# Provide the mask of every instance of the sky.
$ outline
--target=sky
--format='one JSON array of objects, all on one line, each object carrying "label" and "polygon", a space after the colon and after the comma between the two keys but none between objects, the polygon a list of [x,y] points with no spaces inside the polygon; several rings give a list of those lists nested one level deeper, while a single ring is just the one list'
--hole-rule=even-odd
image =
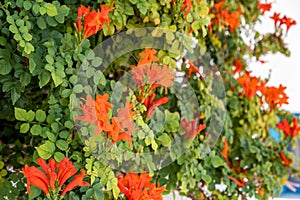
[{"label": "sky", "polygon": [[262,60],[266,60],[268,62],[264,64],[256,63],[249,63],[250,69],[254,75],[264,78],[268,77],[270,68],[272,71],[270,80],[268,85],[278,87],[280,83],[288,88],[285,91],[289,98],[289,104],[282,106],[282,108],[295,113],[300,111],[300,88],[299,90],[300,82],[300,16],[300,0],[278,0],[274,1],[267,1],[269,2],[273,2],[271,11],[265,13],[265,17],[262,18],[262,23],[257,26],[257,30],[263,33],[272,32],[274,31],[274,21],[268,17],[273,15],[273,12],[277,12],[281,13],[281,17],[285,15],[297,21],[297,25],[291,27],[285,39],[287,45],[291,52],[291,57],[286,57],[281,54],[269,55],[262,57]]}]

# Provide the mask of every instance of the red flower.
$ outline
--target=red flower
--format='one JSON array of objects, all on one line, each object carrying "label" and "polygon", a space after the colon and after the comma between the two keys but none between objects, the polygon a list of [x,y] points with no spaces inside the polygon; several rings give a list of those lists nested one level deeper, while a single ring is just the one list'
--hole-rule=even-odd
[{"label": "red flower", "polygon": [[133,172],[125,175],[121,174],[118,177],[118,186],[121,192],[124,193],[128,200],[150,200],[148,199],[155,200],[162,200],[162,192],[163,192],[165,188],[160,186],[156,187],[155,184],[154,184],[150,182],[152,178],[145,172],[141,172],[140,176]]},{"label": "red flower", "polygon": [[277,13],[275,11],[272,17],[269,17],[274,20],[274,26],[276,27],[278,22],[280,22],[280,16],[279,18],[280,14],[281,13]]},{"label": "red flower", "polygon": [[239,186],[237,187],[242,187],[246,185],[246,183],[242,178],[242,180],[234,178],[235,177],[228,176],[229,179],[234,182]]},{"label": "red flower", "polygon": [[[30,195],[30,187],[31,185],[35,186],[39,188],[49,197],[49,188],[51,191],[55,191],[57,186],[58,186],[59,191],[67,180],[76,174],[77,170],[74,166],[73,163],[66,158],[62,159],[58,164],[53,158],[50,159],[48,165],[42,158],[38,158],[37,161],[43,171],[42,171],[37,168],[33,166],[29,167],[26,165],[22,170],[27,180],[27,191]],[[77,186],[90,186],[87,182],[82,181],[85,174],[85,170],[81,169],[81,175],[75,176],[75,179],[68,184],[64,189],[62,196],[67,192],[71,190]],[[77,178],[80,176],[82,179]]]},{"label": "red flower", "polygon": [[75,175],[74,180],[73,180],[67,185],[66,186],[62,192],[62,196],[63,196],[68,192],[74,189],[75,187],[80,186],[90,186],[90,184],[84,181],[83,180],[83,179],[85,175],[85,171],[82,169],[80,169],[81,174],[77,175]]},{"label": "red flower", "polygon": [[222,155],[227,162],[228,160],[228,148],[229,150],[227,139],[226,141],[226,137],[223,137],[224,142],[224,146],[221,155],[222,153]]},{"label": "red flower", "polygon": [[188,76],[189,79],[192,73],[195,73],[200,74],[198,67],[194,65],[191,61],[189,61]]},{"label": "red flower", "polygon": [[284,17],[280,19],[280,23],[279,26],[280,26],[284,24],[285,24],[287,28],[287,33],[288,31],[292,25],[296,25],[296,21],[291,18],[284,16]]},{"label": "red flower", "polygon": [[287,120],[285,119],[282,120],[282,122],[276,125],[277,128],[283,131],[286,137],[291,136],[293,138],[298,135],[298,134],[300,131],[300,126],[298,126],[297,118],[293,118],[293,126],[290,126]]},{"label": "red flower", "polygon": [[112,10],[113,2],[110,8],[109,8],[104,5],[100,5],[101,11],[96,11],[94,10],[90,11],[90,6],[86,7],[82,5],[78,8],[77,27],[78,32],[81,33],[82,29],[82,21],[84,21],[83,32],[84,30],[84,39],[86,39],[92,35],[97,33],[98,31],[102,29],[103,25],[107,22],[107,23],[111,21],[110,20],[108,16],[109,12]]},{"label": "red flower", "polygon": [[40,189],[47,195],[49,194],[49,187],[48,189],[49,183],[50,185],[49,179],[44,173],[37,168],[33,166],[30,167],[26,164],[22,171],[27,180],[27,191],[29,195],[30,193],[30,185],[38,187]]},{"label": "red flower", "polygon": [[134,117],[136,113],[133,110],[134,104],[127,101],[124,108],[121,108],[118,110],[118,114],[116,118],[119,126],[122,131],[128,133],[129,135],[133,135],[135,130],[133,118]]},{"label": "red flower", "polygon": [[156,95],[154,92],[153,94],[145,98],[144,104],[147,109],[146,116],[147,119],[149,119],[152,115],[154,113],[154,109],[159,106],[167,103],[170,100],[166,97],[164,97],[160,98],[155,101],[154,100],[154,99]]},{"label": "red flower", "polygon": [[138,66],[141,65],[146,65],[150,64],[155,61],[159,61],[159,59],[155,56],[157,55],[155,55],[157,51],[153,49],[147,48],[145,48],[145,52],[142,52],[139,54],[141,59],[139,60],[138,65]]},{"label": "red flower", "polygon": [[262,93],[264,96],[265,101],[270,105],[270,110],[274,109],[274,108],[282,106],[284,104],[288,104],[288,97],[284,91],[287,88],[285,87],[284,87],[280,84],[279,88],[273,87],[275,86],[269,87],[264,87],[264,85],[261,86],[260,89]]},{"label": "red flower", "polygon": [[235,31],[233,30],[239,27],[240,22],[241,8],[239,7],[237,7],[237,11],[233,12],[230,12],[229,8],[225,8],[226,2],[223,0],[215,4],[214,5],[211,9],[211,12],[216,16],[211,20],[211,24],[220,24],[229,28],[230,32],[231,32]]},{"label": "red flower", "polygon": [[287,158],[286,157],[283,151],[280,151],[280,156],[283,161],[283,165],[286,166],[290,165],[292,162],[292,160]]},{"label": "red flower", "polygon": [[233,73],[235,74],[241,72],[242,68],[243,70],[243,65],[244,65],[242,61],[240,61],[237,57],[234,61],[234,64],[235,68]]},{"label": "red flower", "polygon": [[192,121],[188,122],[186,118],[184,118],[181,122],[181,124],[184,129],[186,133],[185,132],[184,139],[186,139],[193,140],[196,136],[199,133],[206,128],[206,125],[204,124],[199,124],[198,126],[198,121],[199,120],[195,119]]},{"label": "red flower", "polygon": [[186,10],[184,14],[184,17],[186,17],[190,11],[192,7],[193,0],[184,0],[183,3],[183,5],[181,9],[180,10],[181,12],[184,11],[185,7],[186,9]]},{"label": "red flower", "polygon": [[266,11],[270,11],[272,7],[272,3],[260,3],[259,1],[258,8],[260,11],[261,9],[261,13],[263,16]]},{"label": "red flower", "polygon": [[82,30],[82,19],[84,19],[86,15],[90,12],[90,6],[86,7],[82,5],[78,8],[78,10],[77,25],[78,32],[81,32]]},{"label": "red flower", "polygon": [[238,83],[244,87],[244,90],[245,96],[249,98],[249,99],[253,98],[253,97],[259,89],[259,85],[260,79],[256,77],[252,76],[250,76],[250,72],[247,72],[242,76],[237,79]]},{"label": "red flower", "polygon": [[82,107],[83,116],[76,116],[77,121],[78,120],[81,120],[86,122],[90,124],[97,124],[97,118],[95,108],[95,102],[90,95],[87,95],[86,99],[86,103]]}]

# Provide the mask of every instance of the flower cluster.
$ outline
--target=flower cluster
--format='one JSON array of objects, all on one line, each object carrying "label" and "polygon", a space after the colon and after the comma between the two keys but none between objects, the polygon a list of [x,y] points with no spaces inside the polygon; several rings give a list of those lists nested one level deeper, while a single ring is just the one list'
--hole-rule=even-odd
[{"label": "flower cluster", "polygon": [[[102,29],[103,26],[105,22],[109,23],[110,21],[108,15],[111,10],[113,5],[109,8],[108,7],[104,5],[100,5],[101,10],[97,11],[94,10],[90,11],[90,6],[86,7],[82,5],[78,8],[78,14],[76,28],[80,35],[82,35],[81,34],[83,30],[84,39],[86,39],[92,35],[95,34]],[[82,28],[82,24],[83,22],[83,26]]]},{"label": "flower cluster", "polygon": [[258,9],[262,12],[261,13],[263,16],[266,11],[270,11],[272,7],[272,3],[260,3],[259,1],[258,5]]},{"label": "flower cluster", "polygon": [[287,137],[291,136],[293,138],[298,135],[298,134],[300,131],[300,126],[298,126],[298,123],[297,118],[293,118],[293,126],[290,126],[289,122],[285,119],[282,120],[282,122],[277,124],[276,127],[284,132],[284,135]]},{"label": "flower cluster", "polygon": [[89,94],[86,99],[86,103],[82,107],[83,116],[77,116],[76,119],[83,121],[92,125],[96,125],[94,134],[96,135],[100,133],[101,131],[105,132],[108,136],[108,138],[112,139],[112,144],[121,140],[128,141],[130,146],[132,140],[131,136],[134,132],[134,126],[133,117],[135,116],[135,112],[133,110],[133,104],[127,101],[124,108],[120,108],[116,117],[112,117],[110,121],[109,115],[110,109],[114,106],[108,102],[108,98],[109,98],[108,94],[100,95],[98,94],[95,101]]},{"label": "flower cluster", "polygon": [[288,104],[288,100],[287,102],[288,97],[285,93],[284,90],[287,88],[280,85],[278,88],[273,86],[266,86],[266,83],[258,78],[250,75],[250,72],[246,71],[241,77],[237,78],[238,83],[244,87],[244,92],[246,97],[250,99],[254,97],[257,93],[259,90],[262,94],[262,97],[263,101],[267,103],[269,105],[270,109],[271,110],[278,107],[282,106],[284,104]]},{"label": "flower cluster", "polygon": [[209,25],[210,31],[212,28],[212,24],[221,24],[221,25],[229,28],[230,32],[232,32],[237,28],[239,27],[240,23],[240,15],[242,14],[241,9],[239,6],[236,10],[237,11],[230,11],[230,9],[225,7],[226,6],[226,2],[223,0],[222,0],[217,3],[215,3],[211,9],[211,13],[212,13],[216,16],[211,20],[211,24]]},{"label": "flower cluster", "polygon": [[276,28],[280,27],[285,24],[287,29],[287,33],[288,32],[291,26],[296,25],[296,21],[289,17],[288,18],[285,14],[281,19],[280,17],[280,13],[276,13],[276,11],[270,18],[274,20],[274,25]]},{"label": "flower cluster", "polygon": [[41,158],[38,158],[37,161],[42,170],[41,170],[34,166],[30,166],[26,165],[22,170],[27,180],[27,191],[30,195],[30,186],[35,186],[41,189],[45,193],[47,197],[52,197],[56,198],[59,192],[68,179],[74,176],[74,179],[65,186],[62,191],[61,197],[64,197],[66,193],[72,190],[78,186],[89,186],[89,183],[82,180],[85,176],[85,171],[82,169],[80,169],[81,174],[75,175],[78,170],[74,167],[73,163],[66,158],[62,159],[60,162],[56,162],[52,157],[49,161],[49,164],[45,163],[47,162]]},{"label": "flower cluster", "polygon": [[188,122],[188,121],[185,117],[181,122],[181,124],[186,133],[185,132],[184,138],[186,139],[193,140],[197,135],[199,133],[206,128],[206,125],[204,124],[199,124],[198,126],[198,119],[194,119],[194,120]]},{"label": "flower cluster", "polygon": [[175,76],[173,72],[169,67],[165,66],[159,66],[153,62],[160,60],[156,56],[156,50],[146,48],[145,52],[140,52],[140,59],[137,66],[131,66],[131,71],[134,80],[138,85],[140,94],[137,96],[137,100],[143,104],[147,108],[146,117],[147,119],[150,118],[153,113],[155,108],[168,102],[168,97],[162,97],[156,100],[153,99],[157,96],[154,92],[155,88],[160,87],[165,87],[165,93],[167,93],[167,89],[172,86]]},{"label": "flower cluster", "polygon": [[162,200],[162,192],[164,191],[165,187],[160,187],[159,184],[156,188],[156,185],[150,182],[152,179],[146,172],[142,172],[139,176],[137,173],[133,172],[125,175],[121,174],[118,177],[118,186],[121,192],[124,193],[128,200]]}]

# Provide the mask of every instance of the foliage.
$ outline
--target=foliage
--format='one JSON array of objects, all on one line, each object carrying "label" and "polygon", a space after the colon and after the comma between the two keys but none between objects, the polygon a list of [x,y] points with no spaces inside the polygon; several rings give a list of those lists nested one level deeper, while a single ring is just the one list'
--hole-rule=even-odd
[{"label": "foliage", "polygon": [[[281,16],[272,10],[272,4],[243,0],[232,1],[176,0],[115,0],[81,1],[5,0],[0,2],[0,95],[0,124],[0,198],[19,199],[42,199],[47,197],[38,187],[31,187],[30,195],[26,193],[25,183],[31,179],[22,168],[36,169],[38,158],[58,163],[68,158],[76,171],[80,168],[82,173],[76,176],[81,182],[76,184],[90,187],[79,187],[65,194],[65,199],[125,199],[134,193],[160,199],[162,190],[166,193],[177,190],[183,195],[196,199],[208,198],[227,199],[254,197],[261,199],[278,196],[289,172],[298,173],[293,167],[293,157],[286,148],[299,133],[297,119],[279,107],[288,102],[282,84],[278,87],[268,86],[268,81],[253,76],[247,69],[250,58],[262,63],[260,57],[268,53],[282,53],[288,57],[290,53],[284,42],[284,37],[296,22],[285,15]],[[260,15],[272,14],[269,20],[274,20],[274,31],[263,35],[255,29],[255,24],[260,23]],[[276,128],[280,133],[280,141],[276,141],[269,133],[269,128]],[[145,180],[143,187],[129,192],[125,188]],[[217,184],[226,184],[226,189],[222,191],[217,188]],[[85,170],[88,183],[82,182]],[[241,32],[249,33],[247,39],[243,38]]]}]

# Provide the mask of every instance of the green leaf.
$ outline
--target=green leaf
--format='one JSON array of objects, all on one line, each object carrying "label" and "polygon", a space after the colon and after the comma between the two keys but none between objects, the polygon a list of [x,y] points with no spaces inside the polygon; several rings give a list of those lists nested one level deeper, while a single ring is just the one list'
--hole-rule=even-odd
[{"label": "green leaf", "polygon": [[94,196],[96,200],[104,200],[104,195],[101,189],[96,187],[93,188],[94,192]]},{"label": "green leaf", "polygon": [[63,158],[65,158],[64,154],[60,152],[56,152],[55,151],[54,158],[56,162],[60,162]]},{"label": "green leaf", "polygon": [[45,20],[44,17],[39,17],[37,20],[37,24],[40,29],[42,30],[46,29],[47,25]]},{"label": "green leaf", "polygon": [[69,132],[67,131],[61,131],[59,134],[60,137],[64,139],[65,139],[69,136]]},{"label": "green leaf", "polygon": [[48,159],[52,156],[55,151],[55,146],[53,142],[48,141],[47,140],[44,144],[38,147],[36,147],[36,149],[40,157],[44,159]]},{"label": "green leaf", "polygon": [[24,49],[25,53],[29,54],[34,51],[34,47],[31,43],[27,42],[26,44],[25,42],[25,46]]},{"label": "green leaf", "polygon": [[65,151],[68,149],[68,144],[65,140],[61,140],[61,139],[57,141],[56,144],[56,145],[60,150]]},{"label": "green leaf", "polygon": [[76,93],[81,93],[83,90],[83,86],[80,84],[78,84],[74,86],[73,91]]},{"label": "green leaf", "polygon": [[212,178],[208,175],[207,174],[203,174],[202,177],[202,179],[207,183],[205,184],[209,184],[212,180]]},{"label": "green leaf", "polygon": [[223,160],[218,156],[214,156],[211,161],[214,168],[217,168],[223,165]]},{"label": "green leaf", "polygon": [[14,105],[21,96],[20,90],[16,87],[14,87],[11,91],[11,97],[13,105]]},{"label": "green leaf", "polygon": [[36,124],[32,126],[30,130],[30,132],[31,134],[36,136],[41,134],[42,132],[42,127],[40,125]]},{"label": "green leaf", "polygon": [[0,67],[1,65],[0,69],[0,73],[1,75],[5,75],[9,74],[12,69],[12,66],[9,61],[7,61],[3,59],[1,59],[0,62]]},{"label": "green leaf", "polygon": [[46,118],[46,114],[45,111],[44,111],[40,109],[36,111],[36,120],[39,122],[44,122]]},{"label": "green leaf", "polygon": [[45,9],[47,8],[41,7],[39,9],[40,14],[42,15],[46,14],[47,10]]},{"label": "green leaf", "polygon": [[24,39],[24,40],[28,41],[28,42],[32,40],[32,35],[27,32],[28,33],[25,33],[22,35]]},{"label": "green leaf", "polygon": [[15,107],[14,111],[15,117],[17,120],[22,121],[27,121],[27,114],[26,110],[19,108]]},{"label": "green leaf", "polygon": [[32,186],[30,188],[30,193],[28,197],[28,200],[32,200],[41,195],[41,190],[39,188]]},{"label": "green leaf", "polygon": [[20,82],[22,87],[25,87],[26,86],[30,83],[31,79],[31,75],[30,74],[25,72],[26,73],[22,73],[20,77]]},{"label": "green leaf", "polygon": [[57,15],[58,13],[56,8],[53,4],[49,3],[46,3],[42,6],[45,8],[48,15],[49,16],[51,16],[52,17]]},{"label": "green leaf", "polygon": [[94,84],[98,85],[99,84],[103,86],[107,85],[106,84],[106,79],[102,72],[98,70],[98,71],[95,72],[93,79],[94,80]]},{"label": "green leaf", "polygon": [[13,24],[9,26],[9,30],[13,33],[19,33],[19,31],[16,25],[14,24]]},{"label": "green leaf", "polygon": [[51,126],[52,130],[56,133],[58,133],[59,129],[59,124],[55,122],[51,124]]},{"label": "green leaf", "polygon": [[29,123],[23,123],[22,125],[21,123],[20,129],[20,133],[27,133],[30,127]]},{"label": "green leaf", "polygon": [[27,119],[30,123],[31,122],[34,120],[35,114],[32,110],[31,110],[27,112]]},{"label": "green leaf", "polygon": [[62,77],[61,77],[55,72],[51,72],[51,75],[55,85],[55,87],[58,87],[63,81]]},{"label": "green leaf", "polygon": [[163,146],[169,146],[171,143],[171,139],[168,134],[164,133],[160,136],[159,135],[158,141],[160,141]]},{"label": "green leaf", "polygon": [[32,3],[30,1],[25,1],[23,4],[23,8],[24,6],[25,10],[29,10],[32,6]]},{"label": "green leaf", "polygon": [[44,70],[39,74],[38,79],[39,77],[39,87],[41,88],[45,86],[50,80],[51,76],[50,77],[50,72],[49,72],[45,70]]},{"label": "green leaf", "polygon": [[49,131],[47,131],[46,134],[49,140],[53,142],[57,141],[56,140],[56,138],[55,134]]},{"label": "green leaf", "polygon": [[71,121],[66,121],[64,124],[65,127],[69,129],[73,129],[74,125]]}]

